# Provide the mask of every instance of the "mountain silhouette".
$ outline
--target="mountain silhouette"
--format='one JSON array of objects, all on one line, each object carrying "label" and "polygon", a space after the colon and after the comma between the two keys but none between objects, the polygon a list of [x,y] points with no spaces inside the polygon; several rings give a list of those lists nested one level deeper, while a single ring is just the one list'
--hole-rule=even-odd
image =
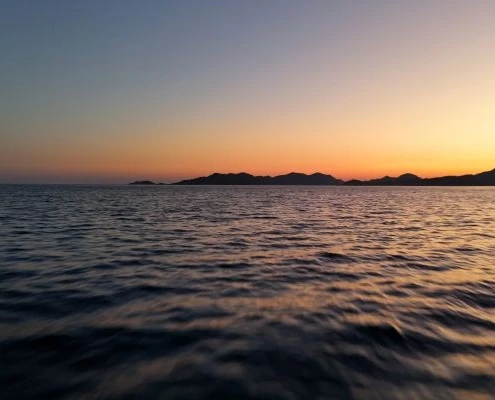
[{"label": "mountain silhouette", "polygon": [[418,185],[422,184],[425,180],[421,178],[416,175],[410,173],[406,173],[397,177],[392,177],[386,176],[382,178],[368,180],[366,181],[357,180],[353,180],[345,182],[346,185],[407,185]]},{"label": "mountain silhouette", "polygon": [[412,186],[491,186],[495,185],[495,168],[493,170],[476,174],[471,174],[459,176],[447,176],[431,178],[421,178],[413,174],[404,174],[398,177],[388,177],[388,176],[378,179],[374,179],[366,181],[362,181],[354,180],[346,182],[347,185],[367,185]]},{"label": "mountain silhouette", "polygon": [[319,173],[315,173],[311,175],[300,173],[292,172],[285,175],[280,175],[272,177],[268,176],[256,176],[246,173],[231,173],[225,174],[215,173],[206,177],[201,177],[188,180],[184,180],[174,184],[179,185],[337,185],[345,183],[342,180],[334,178],[333,176]]},{"label": "mountain silhouette", "polygon": [[[237,173],[214,173],[208,176],[179,181],[172,185],[339,185],[358,186],[362,185],[373,186],[495,186],[495,169],[477,174],[470,174],[458,176],[447,176],[431,178],[422,178],[416,175],[409,173],[403,174],[397,177],[386,176],[381,178],[368,180],[359,180],[355,179],[344,181],[327,174],[315,173],[310,175],[302,173],[292,172],[288,174],[275,176],[255,176],[245,172]],[[158,185],[158,184],[148,180],[131,182],[130,185]]]},{"label": "mountain silhouette", "polygon": [[463,186],[467,185],[480,186],[490,186],[495,185],[495,169],[477,174],[470,174],[459,176],[447,176],[435,178],[425,179],[426,183],[432,185],[456,185]]},{"label": "mountain silhouette", "polygon": [[158,184],[149,180],[142,180],[140,181],[135,181],[129,184],[132,185],[154,185]]}]

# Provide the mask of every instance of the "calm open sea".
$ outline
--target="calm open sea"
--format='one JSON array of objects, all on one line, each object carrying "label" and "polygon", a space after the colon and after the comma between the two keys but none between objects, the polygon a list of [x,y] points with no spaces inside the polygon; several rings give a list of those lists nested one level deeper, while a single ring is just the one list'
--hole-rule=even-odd
[{"label": "calm open sea", "polygon": [[436,399],[486,400],[495,398],[495,188],[273,187],[4,186],[0,186],[0,398],[5,399],[303,399]]}]

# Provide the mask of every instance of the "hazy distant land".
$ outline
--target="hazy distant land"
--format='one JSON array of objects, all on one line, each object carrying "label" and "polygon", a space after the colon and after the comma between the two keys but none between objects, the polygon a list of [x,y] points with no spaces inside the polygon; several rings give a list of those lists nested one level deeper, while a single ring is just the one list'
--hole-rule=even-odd
[{"label": "hazy distant land", "polygon": [[[475,174],[470,174],[458,176],[446,176],[430,178],[422,178],[416,175],[409,173],[394,177],[385,176],[381,178],[368,180],[360,180],[354,179],[346,181],[336,178],[331,175],[316,173],[310,175],[302,173],[297,173],[293,172],[288,174],[275,176],[256,176],[246,173],[226,173],[228,174],[214,173],[205,177],[199,177],[172,183],[172,185],[344,185],[357,186],[361,185],[384,186],[495,186],[495,169],[492,170]],[[131,182],[130,185],[163,185],[163,183],[157,183],[147,180]]]}]

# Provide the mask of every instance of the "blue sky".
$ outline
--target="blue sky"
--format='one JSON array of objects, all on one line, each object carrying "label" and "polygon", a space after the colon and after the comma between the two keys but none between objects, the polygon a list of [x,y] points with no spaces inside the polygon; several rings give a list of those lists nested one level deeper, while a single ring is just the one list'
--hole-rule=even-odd
[{"label": "blue sky", "polygon": [[[0,22],[1,75],[0,114],[1,148],[0,181],[71,182],[117,182],[137,176],[168,180],[216,171],[245,170],[261,173],[275,173],[296,169],[365,177],[384,172],[417,172],[428,174],[484,168],[493,158],[495,146],[489,114],[493,98],[495,55],[495,3],[486,1],[208,1],[3,1]],[[456,143],[443,148],[449,137]]]}]

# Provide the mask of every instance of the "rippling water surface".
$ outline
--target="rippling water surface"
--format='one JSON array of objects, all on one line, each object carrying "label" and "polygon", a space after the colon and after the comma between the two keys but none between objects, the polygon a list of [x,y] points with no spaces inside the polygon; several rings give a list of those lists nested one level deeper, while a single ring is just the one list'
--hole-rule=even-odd
[{"label": "rippling water surface", "polygon": [[234,187],[164,187],[0,186],[0,397],[7,399],[286,399],[495,399],[495,188]]}]

